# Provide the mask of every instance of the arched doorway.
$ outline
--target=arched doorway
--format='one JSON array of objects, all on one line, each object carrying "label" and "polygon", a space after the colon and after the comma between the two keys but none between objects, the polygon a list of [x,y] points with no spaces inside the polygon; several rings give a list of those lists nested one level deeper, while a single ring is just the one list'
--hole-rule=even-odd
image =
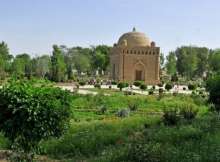
[{"label": "arched doorway", "polygon": [[135,65],[134,74],[134,80],[137,81],[145,81],[145,68],[143,64],[142,63],[138,63]]}]

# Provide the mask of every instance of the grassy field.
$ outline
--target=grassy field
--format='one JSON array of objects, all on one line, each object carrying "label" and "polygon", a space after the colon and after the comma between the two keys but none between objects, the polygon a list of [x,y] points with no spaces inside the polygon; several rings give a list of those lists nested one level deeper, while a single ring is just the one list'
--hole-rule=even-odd
[{"label": "grassy field", "polygon": [[[144,96],[136,95],[126,96],[122,93],[118,92],[113,93],[109,96],[103,95],[103,91],[97,95],[84,95],[74,94],[72,102],[72,114],[71,125],[69,129],[60,139],[52,138],[46,141],[41,141],[39,154],[48,156],[48,157],[66,162],[82,161],[83,160],[90,162],[109,162],[138,161],[155,162],[164,161],[171,162],[210,161],[214,162],[220,161],[220,128],[220,120],[217,115],[208,111],[208,106],[205,99],[199,96],[170,95],[156,96]],[[182,119],[176,126],[167,126],[163,124],[163,110],[168,107],[175,107],[186,103],[191,103],[197,106],[199,111],[196,118],[190,121]],[[8,149],[8,142],[0,135],[0,145],[1,149]],[[123,110],[128,113],[124,116],[118,114]],[[135,106],[135,109],[131,109]]]}]

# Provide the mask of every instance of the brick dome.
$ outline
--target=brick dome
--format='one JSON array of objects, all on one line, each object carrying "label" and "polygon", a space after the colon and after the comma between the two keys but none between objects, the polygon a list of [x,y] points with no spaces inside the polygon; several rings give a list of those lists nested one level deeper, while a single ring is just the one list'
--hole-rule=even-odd
[{"label": "brick dome", "polygon": [[119,38],[118,45],[121,46],[136,47],[142,47],[151,46],[151,42],[149,38],[143,33],[140,32],[136,32],[135,27],[132,32],[129,32],[124,34]]}]

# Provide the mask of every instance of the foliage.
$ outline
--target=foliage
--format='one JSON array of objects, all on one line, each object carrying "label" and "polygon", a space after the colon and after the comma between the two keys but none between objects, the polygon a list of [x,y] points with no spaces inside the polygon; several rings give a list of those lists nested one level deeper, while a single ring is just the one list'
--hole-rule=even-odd
[{"label": "foliage", "polygon": [[144,84],[141,84],[140,87],[141,90],[146,90],[147,88],[148,87]]},{"label": "foliage", "polygon": [[220,51],[218,48],[217,50],[211,51],[209,52],[211,53],[209,57],[209,65],[211,70],[215,72],[219,72],[220,70]]},{"label": "foliage", "polygon": [[84,81],[79,81],[79,85],[81,86],[85,86],[86,84],[86,82]]},{"label": "foliage", "polygon": [[213,77],[208,79],[207,82],[206,88],[209,93],[209,102],[215,104],[215,107],[218,112],[220,109],[220,76],[218,75],[217,75]]},{"label": "foliage", "polygon": [[101,87],[102,86],[98,83],[94,85],[94,87],[100,89]]},{"label": "foliage", "polygon": [[176,49],[178,50],[175,51],[177,59],[177,70],[179,74],[185,76],[189,79],[191,79],[193,76],[198,75],[201,77],[207,68],[208,58],[208,54],[209,52],[207,48],[200,47],[184,46],[182,47]]},{"label": "foliage", "polygon": [[112,86],[113,85],[117,85],[117,82],[115,81],[111,81]]},{"label": "foliage", "polygon": [[181,113],[185,119],[190,120],[194,119],[196,116],[198,112],[198,109],[196,105],[191,103],[183,103],[185,104],[181,105],[180,111],[180,115]]},{"label": "foliage", "polygon": [[173,88],[172,84],[167,83],[165,86],[165,89],[168,91],[172,89]]},{"label": "foliage", "polygon": [[176,73],[176,64],[177,60],[176,62],[176,57],[174,52],[170,52],[168,56],[166,58],[167,60],[166,67],[168,74],[173,75]]},{"label": "foliage", "polygon": [[164,92],[163,88],[159,88],[159,93],[160,95],[163,94],[163,90]]},{"label": "foliage", "polygon": [[138,110],[138,106],[139,106],[137,101],[129,101],[128,106],[128,107],[130,111],[134,111]]},{"label": "foliage", "polygon": [[142,85],[143,81],[136,81],[132,84],[135,85],[136,87],[140,87]]},{"label": "foliage", "polygon": [[177,74],[175,74],[171,76],[171,81],[173,82],[177,82],[178,81],[178,77]]},{"label": "foliage", "polygon": [[117,86],[120,90],[121,91],[123,90],[121,89],[128,87],[129,85],[129,84],[124,82],[120,82],[120,84],[119,82]]},{"label": "foliage", "polygon": [[62,53],[62,50],[56,45],[54,45],[53,48],[53,54],[51,58],[51,78],[52,80],[57,82],[64,81],[65,77],[65,69],[66,65],[65,67],[64,57]]},{"label": "foliage", "polygon": [[196,85],[194,84],[189,84],[188,87],[189,90],[195,90],[196,89]]},{"label": "foliage", "polygon": [[149,92],[149,95],[153,95],[154,93],[153,89],[152,91],[151,89]]},{"label": "foliage", "polygon": [[[167,125],[176,125],[180,119],[180,117],[178,113],[179,113],[179,111],[177,107],[167,107],[169,108],[165,108],[163,112],[164,113],[163,116],[163,122]],[[172,104],[171,106],[173,106]]]},{"label": "foliage", "polygon": [[105,114],[107,111],[107,107],[105,105],[101,105],[99,109],[100,114]]},{"label": "foliage", "polygon": [[6,137],[10,140],[12,144],[12,148],[17,151],[27,153],[36,151],[38,144],[42,139],[46,139],[52,136],[58,137],[62,135],[65,129],[67,128],[70,115],[70,94],[57,88],[50,87],[45,85],[33,84],[23,80],[21,81],[16,81],[12,80],[0,90],[0,108],[1,112],[0,117],[0,129]]},{"label": "foliage", "polygon": [[7,44],[5,42],[1,42],[0,45],[0,80],[2,80],[6,78],[8,71],[9,73],[10,66],[10,62],[12,58],[13,57],[9,54],[9,50]]},{"label": "foliage", "polygon": [[118,111],[117,114],[118,117],[123,117],[121,118],[125,117],[128,117],[130,114],[130,110],[126,109],[122,109]]},{"label": "foliage", "polygon": [[98,45],[100,46],[93,47],[92,57],[93,63],[93,65],[92,63],[94,69],[97,70],[102,71],[100,70],[106,71],[108,66],[109,66],[109,62],[110,58],[109,57],[109,53],[111,49],[111,47],[104,45]]}]

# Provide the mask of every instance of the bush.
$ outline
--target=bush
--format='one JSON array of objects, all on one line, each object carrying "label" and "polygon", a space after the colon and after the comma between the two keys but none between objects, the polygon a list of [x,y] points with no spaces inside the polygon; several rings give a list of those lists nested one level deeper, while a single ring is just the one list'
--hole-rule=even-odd
[{"label": "bush", "polygon": [[165,108],[163,112],[164,113],[163,116],[163,120],[164,124],[169,125],[176,125],[180,119],[180,117],[178,113],[179,113],[179,110],[175,107],[171,107],[173,108]]},{"label": "bush", "polygon": [[103,105],[99,107],[99,113],[101,114],[105,114],[107,111],[107,107]]},{"label": "bush", "polygon": [[142,81],[136,81],[132,84],[135,85],[136,87],[140,87],[142,85]]},{"label": "bush", "polygon": [[195,118],[198,112],[198,109],[196,105],[194,104],[188,103],[186,103],[181,106],[180,114],[183,115],[184,118],[188,120],[191,120]]},{"label": "bush", "polygon": [[118,111],[117,114],[118,117],[128,117],[130,114],[130,110],[126,109],[122,109]]},{"label": "bush", "polygon": [[138,108],[138,102],[134,101],[130,101],[128,104],[128,107],[130,111],[136,111]]},{"label": "bush", "polygon": [[140,87],[141,90],[146,90],[147,88],[148,87],[144,84],[141,84]]},{"label": "bush", "polygon": [[164,92],[163,88],[159,88],[159,93],[160,95],[163,94],[163,90]]},{"label": "bush", "polygon": [[128,87],[129,85],[129,84],[124,82],[120,82],[117,86],[120,90],[121,91],[123,90],[121,89]]},{"label": "bush", "polygon": [[129,148],[128,155],[128,157],[129,161],[140,162],[161,162],[162,160],[162,156],[161,158],[162,151],[161,147],[162,147],[160,143],[150,142],[147,143],[148,142],[144,141],[145,143],[142,143],[143,140],[141,140],[141,142],[138,140],[137,140],[133,142],[132,143]]},{"label": "bush", "polygon": [[113,85],[117,85],[117,82],[116,81],[112,81],[111,84]]},{"label": "bush", "polygon": [[11,81],[3,87],[0,91],[0,131],[2,131],[5,137],[6,137],[11,141],[12,145],[11,147],[24,158],[24,161],[30,158],[30,153],[33,153],[37,150],[39,142],[44,139],[47,139],[52,136],[59,137],[63,134],[64,130],[68,127],[69,123],[70,115],[70,106],[71,102],[69,93],[58,88],[48,87],[50,86],[37,84],[35,85],[26,81]]},{"label": "bush", "polygon": [[178,81],[178,77],[177,74],[175,74],[171,76],[171,81],[173,82],[177,82]]},{"label": "bush", "polygon": [[195,90],[196,89],[196,85],[192,84],[189,84],[188,87],[189,90]]},{"label": "bush", "polygon": [[216,111],[220,111],[220,76],[218,75],[219,76],[215,76],[207,80],[206,84],[206,88],[209,93],[209,102],[214,104],[215,106]]},{"label": "bush", "polygon": [[186,89],[186,87],[183,87],[184,92]]},{"label": "bush", "polygon": [[160,83],[159,82],[158,87],[163,87],[163,85],[164,84]]},{"label": "bush", "polygon": [[153,95],[154,93],[153,89],[152,91],[151,89],[149,92],[149,95]]},{"label": "bush", "polygon": [[101,85],[97,83],[97,84],[94,85],[95,88],[101,89]]},{"label": "bush", "polygon": [[128,96],[126,95],[132,95],[132,92],[130,91],[125,91],[124,94],[124,95]]},{"label": "bush", "polygon": [[170,84],[168,82],[165,86],[165,89],[168,91],[172,89],[174,87]]},{"label": "bush", "polygon": [[86,84],[86,82],[84,81],[80,81],[79,84],[81,86],[85,86]]}]

